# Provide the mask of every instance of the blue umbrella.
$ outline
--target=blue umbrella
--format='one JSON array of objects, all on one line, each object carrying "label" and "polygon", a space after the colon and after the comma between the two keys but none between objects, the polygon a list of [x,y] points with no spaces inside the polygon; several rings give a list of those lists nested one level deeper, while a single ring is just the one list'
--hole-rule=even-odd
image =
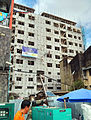
[{"label": "blue umbrella", "polygon": [[67,103],[68,102],[91,102],[91,90],[83,89],[78,89],[80,90],[76,90],[68,93],[64,95],[57,99],[57,101],[64,102],[64,97],[65,98],[69,98],[67,99],[65,99]]}]

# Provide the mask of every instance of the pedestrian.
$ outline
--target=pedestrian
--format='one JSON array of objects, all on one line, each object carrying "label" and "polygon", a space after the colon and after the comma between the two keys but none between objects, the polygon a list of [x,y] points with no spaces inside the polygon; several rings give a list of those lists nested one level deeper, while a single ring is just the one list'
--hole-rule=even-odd
[{"label": "pedestrian", "polygon": [[21,110],[16,113],[14,117],[14,120],[25,120],[25,114],[27,114],[30,108],[30,101],[28,100],[24,100],[23,102],[22,100],[21,109]]}]

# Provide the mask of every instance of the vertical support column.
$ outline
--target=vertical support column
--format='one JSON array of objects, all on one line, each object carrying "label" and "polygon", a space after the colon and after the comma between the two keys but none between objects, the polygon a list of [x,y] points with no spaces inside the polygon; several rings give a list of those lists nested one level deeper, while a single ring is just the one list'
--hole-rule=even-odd
[{"label": "vertical support column", "polygon": [[9,28],[12,29],[12,23],[13,13],[14,1],[15,0],[12,0],[11,3],[11,12],[10,19]]}]

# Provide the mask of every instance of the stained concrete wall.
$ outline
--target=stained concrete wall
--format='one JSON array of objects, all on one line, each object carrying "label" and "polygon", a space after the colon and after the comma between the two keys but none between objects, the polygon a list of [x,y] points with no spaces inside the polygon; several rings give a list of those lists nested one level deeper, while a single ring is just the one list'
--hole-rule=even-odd
[{"label": "stained concrete wall", "polygon": [[11,36],[9,28],[4,26],[0,26],[0,102],[6,102],[7,100],[8,87],[8,83],[9,69],[9,65],[5,63],[7,62],[5,61],[9,61],[10,57],[10,34]]}]

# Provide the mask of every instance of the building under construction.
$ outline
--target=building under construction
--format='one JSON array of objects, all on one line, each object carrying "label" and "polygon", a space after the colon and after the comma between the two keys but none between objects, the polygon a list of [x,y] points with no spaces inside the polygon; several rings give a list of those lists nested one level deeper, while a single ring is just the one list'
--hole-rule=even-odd
[{"label": "building under construction", "polygon": [[[50,91],[60,91],[61,89],[60,69],[60,65],[59,63],[65,56],[69,56],[70,60],[78,53],[83,53],[84,49],[83,44],[82,33],[80,28],[76,27],[76,23],[70,20],[69,20],[46,13],[42,13],[41,15],[38,15],[34,13],[35,10],[31,8],[17,4],[14,4],[13,20],[12,25],[13,23],[12,29],[11,58],[11,62],[14,66],[11,69],[11,83],[13,80],[14,84],[11,85],[10,89],[10,93],[16,93],[20,96],[24,97],[33,94],[33,95],[40,91],[42,87],[40,80],[40,74],[41,74],[48,77],[44,77],[44,86],[45,84],[47,90]],[[57,80],[55,81],[51,80],[53,79]]]}]

